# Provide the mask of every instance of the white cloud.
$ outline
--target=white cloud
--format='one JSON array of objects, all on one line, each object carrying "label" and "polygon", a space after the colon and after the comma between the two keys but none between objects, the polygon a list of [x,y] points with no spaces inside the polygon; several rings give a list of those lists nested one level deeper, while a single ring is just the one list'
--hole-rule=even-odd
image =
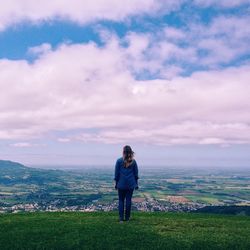
[{"label": "white cloud", "polygon": [[[170,79],[182,73],[189,74],[192,68],[203,67],[213,69],[219,68],[225,64],[229,65],[243,58],[250,53],[250,46],[249,42],[250,36],[250,31],[246,28],[250,22],[249,16],[235,17],[231,17],[219,16],[214,18],[211,22],[207,24],[194,22],[189,23],[187,28],[177,29],[170,26],[163,27],[153,32],[143,33],[138,33],[132,32],[128,33],[122,41],[122,43],[128,44],[128,48],[125,52],[127,56],[128,66],[133,73],[138,76],[145,76],[145,72],[154,77]],[[111,33],[106,41],[107,42],[110,40]]]},{"label": "white cloud", "polygon": [[196,58],[195,63],[212,68],[217,67],[224,63],[229,64],[242,57],[250,53],[250,46],[249,42],[250,36],[250,32],[247,28],[250,21],[250,17],[246,16],[239,17],[235,16],[225,17],[227,16],[220,16],[213,18],[211,22],[207,24],[202,23],[192,22],[189,25],[189,30],[185,33],[186,35],[185,41],[188,47],[195,49],[196,53]]},{"label": "white cloud", "polygon": [[[128,48],[124,52],[126,56],[127,66],[134,74],[138,76],[145,75],[145,71],[152,75],[156,76],[160,78],[170,79],[180,74],[183,70],[181,66],[183,62],[195,63],[197,59],[196,56],[196,50],[190,46],[186,48],[179,45],[175,41],[180,39],[180,33],[184,37],[184,32],[173,28],[171,29],[172,35],[167,35],[168,32],[164,33],[166,29],[164,27],[163,30],[157,33],[137,33],[131,32],[126,36],[122,39],[122,43],[128,43]],[[170,30],[169,26],[167,29]]]},{"label": "white cloud", "polygon": [[204,7],[215,6],[231,8],[232,7],[236,7],[245,4],[249,4],[250,2],[250,0],[219,0],[195,0],[194,2],[199,5]]},{"label": "white cloud", "polygon": [[133,141],[161,145],[194,143],[195,144],[217,144],[250,143],[250,118],[249,114],[250,106],[250,65],[229,68],[222,70],[195,73],[188,77],[174,77],[170,80],[151,80],[139,81],[135,79],[130,70],[128,57],[129,53],[135,54],[147,46],[147,41],[142,40],[131,50],[120,46],[120,41],[113,37],[105,47],[99,48],[94,43],[69,45],[62,45],[53,51],[49,50],[44,52],[33,64],[29,64],[25,61],[0,60],[0,96],[0,138],[26,140],[36,137],[40,138],[53,131],[70,131],[77,129],[97,128],[97,133],[82,133],[72,136],[59,137],[58,141],[64,142],[72,140],[95,141],[109,143]]},{"label": "white cloud", "polygon": [[10,146],[17,147],[31,147],[31,144],[26,142],[22,142],[18,143],[10,144]]},{"label": "white cloud", "polygon": [[12,147],[23,148],[27,148],[40,146],[44,146],[44,144],[37,144],[26,142],[16,142],[18,143],[13,143],[9,145]]},{"label": "white cloud", "polygon": [[72,141],[68,138],[58,138],[57,141],[60,142],[66,143]]},{"label": "white cloud", "polygon": [[149,14],[153,14],[159,11],[167,12],[177,8],[182,1],[170,0],[128,0],[124,1],[118,0],[97,0],[93,1],[71,0],[72,1],[64,0],[56,0],[52,1],[44,0],[32,1],[34,0],[10,0],[1,4],[0,11],[0,30],[4,29],[8,26],[16,24],[23,21],[28,21],[34,23],[39,23],[45,21],[50,21],[55,19],[60,20],[69,20],[81,24],[104,19],[116,21],[123,21],[129,16],[134,15]]},{"label": "white cloud", "polygon": [[[162,145],[185,144],[219,144],[223,146],[233,144],[245,144],[249,143],[250,137],[246,134],[250,132],[250,126],[243,123],[244,129],[237,128],[236,124],[225,123],[203,122],[186,121],[182,122],[173,122],[169,124],[166,122],[162,121],[162,123],[155,124],[154,127],[145,129],[141,127],[135,128],[124,128],[109,130],[104,130],[98,133],[94,134],[82,133],[76,136],[70,137],[70,140],[77,140],[85,142],[115,143],[126,143],[133,142],[149,144]],[[236,130],[239,134],[235,135]]]},{"label": "white cloud", "polygon": [[167,26],[164,30],[165,35],[167,39],[179,40],[184,39],[185,39],[186,35],[186,34],[183,30],[179,29],[169,26]]},{"label": "white cloud", "polygon": [[32,47],[29,48],[28,51],[29,54],[36,56],[46,53],[48,53],[52,48],[52,46],[50,44],[46,43],[43,44],[38,46]]}]

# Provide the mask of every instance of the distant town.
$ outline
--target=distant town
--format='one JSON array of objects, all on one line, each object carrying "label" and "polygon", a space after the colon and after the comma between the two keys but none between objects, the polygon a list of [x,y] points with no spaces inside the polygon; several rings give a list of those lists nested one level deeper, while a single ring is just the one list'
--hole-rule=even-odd
[{"label": "distant town", "polygon": [[[85,212],[100,211],[116,211],[118,207],[118,202],[114,202],[109,204],[96,204],[94,203],[86,205],[77,206],[73,206],[57,207],[56,204],[46,205],[36,203],[24,204],[17,204],[10,207],[0,207],[0,213],[8,213],[31,212],[44,211],[48,212],[71,211]],[[149,211],[153,212],[157,211],[176,212],[185,212],[192,211],[196,210],[205,206],[204,204],[194,203],[169,203],[168,205],[164,205],[155,200],[151,200],[153,201],[133,202],[132,206],[132,210],[143,211]]]}]

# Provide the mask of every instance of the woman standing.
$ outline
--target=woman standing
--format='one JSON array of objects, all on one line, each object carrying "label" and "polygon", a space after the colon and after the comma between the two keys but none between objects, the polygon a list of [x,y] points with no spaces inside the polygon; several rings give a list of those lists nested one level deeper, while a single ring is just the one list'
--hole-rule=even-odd
[{"label": "woman standing", "polygon": [[116,183],[115,185],[115,189],[118,189],[119,205],[119,221],[122,222],[124,221],[124,205],[125,197],[126,199],[125,221],[129,221],[130,217],[131,207],[132,201],[132,197],[134,189],[138,189],[138,167],[135,159],[134,158],[134,153],[131,148],[131,147],[127,145],[123,147],[123,156],[117,159],[115,167],[115,177],[114,179]]}]

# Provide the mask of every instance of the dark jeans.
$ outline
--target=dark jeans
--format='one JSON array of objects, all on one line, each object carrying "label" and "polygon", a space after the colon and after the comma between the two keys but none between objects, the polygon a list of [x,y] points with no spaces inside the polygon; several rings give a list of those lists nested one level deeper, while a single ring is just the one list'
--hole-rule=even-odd
[{"label": "dark jeans", "polygon": [[120,220],[123,220],[124,218],[124,201],[126,197],[126,203],[125,218],[126,220],[130,218],[131,207],[132,201],[133,189],[118,189],[119,203],[119,216]]}]

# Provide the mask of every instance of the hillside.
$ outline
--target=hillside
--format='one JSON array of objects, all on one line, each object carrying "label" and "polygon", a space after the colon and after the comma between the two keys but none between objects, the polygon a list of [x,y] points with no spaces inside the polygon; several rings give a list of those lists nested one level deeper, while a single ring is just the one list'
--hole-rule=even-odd
[{"label": "hillside", "polygon": [[81,213],[77,212],[61,213],[57,212],[55,213],[36,213],[8,214],[0,215],[0,249],[104,249],[250,249],[250,217],[238,216],[222,215],[179,213],[169,213],[159,212],[155,213],[147,212],[133,212],[130,222],[121,224],[117,220],[117,212],[95,212]]},{"label": "hillside", "polygon": [[42,185],[50,183],[52,183],[59,180],[66,174],[64,171],[56,170],[48,170],[36,168],[27,167],[19,163],[10,161],[0,160],[0,184],[8,185],[21,184],[29,184]]},{"label": "hillside", "polygon": [[4,170],[17,169],[21,169],[25,170],[23,169],[28,168],[23,165],[19,163],[11,161],[4,160],[0,160],[0,167],[1,171]]},{"label": "hillside", "polygon": [[[0,160],[0,211],[10,212],[11,211],[27,211],[34,210],[39,211],[49,209],[55,210],[67,207],[73,207],[73,209],[77,209],[89,204],[91,205],[93,200],[101,198],[103,202],[111,202],[113,197],[110,197],[110,193],[109,191],[113,184],[113,171],[106,173],[106,170],[86,169],[77,171],[63,170],[43,169],[27,167],[19,163],[8,161]],[[103,195],[99,192],[102,188]],[[103,186],[107,184],[110,186]],[[29,204],[26,207],[25,204]]]}]

